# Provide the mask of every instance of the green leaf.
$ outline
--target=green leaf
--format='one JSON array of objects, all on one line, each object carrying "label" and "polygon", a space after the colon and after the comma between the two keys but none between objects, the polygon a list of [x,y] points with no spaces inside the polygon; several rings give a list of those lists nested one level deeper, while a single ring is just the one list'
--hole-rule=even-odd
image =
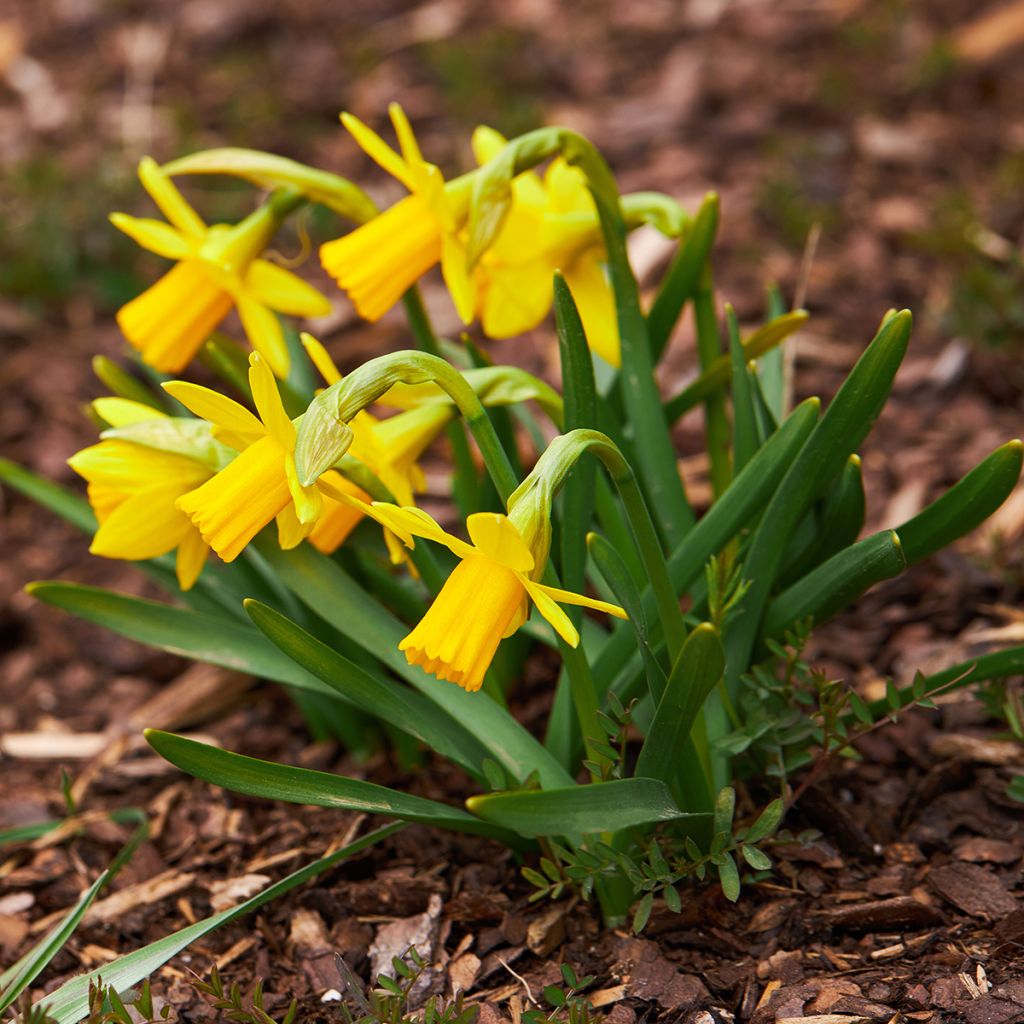
[{"label": "green leaf", "polygon": [[654,375],[646,323],[640,308],[639,291],[629,263],[625,245],[625,229],[619,210],[612,208],[602,196],[593,191],[593,197],[600,218],[616,305],[621,347],[622,368],[619,377],[620,388],[634,439],[637,471],[662,534],[670,546],[678,543],[695,521],[677,466],[676,455]]},{"label": "green leaf", "polygon": [[813,618],[815,622],[823,622],[876,583],[896,576],[906,568],[907,562],[900,538],[895,531],[888,530],[875,534],[841,551],[775,598],[768,607],[764,622],[764,637],[780,637],[799,620]]},{"label": "green leaf", "polygon": [[632,922],[632,927],[634,934],[639,934],[646,926],[649,920],[653,907],[653,902],[654,898],[653,893],[648,892],[643,897],[638,904]]},{"label": "green leaf", "polygon": [[[733,369],[730,355],[723,355],[703,371],[698,378],[678,395],[665,404],[665,411],[669,422],[674,423],[691,409],[728,384]],[[805,310],[797,310],[778,317],[754,332],[743,344],[744,363],[754,360],[781,343],[805,324],[809,316]]]},{"label": "green leaf", "polygon": [[776,798],[764,809],[746,834],[745,841],[749,843],[757,843],[774,834],[781,822],[785,807],[781,799]]},{"label": "green leaf", "polygon": [[65,488],[49,481],[7,459],[0,458],[0,482],[10,486],[35,502],[50,510],[84,532],[93,534],[97,527],[96,519],[87,501]]},{"label": "green leaf", "polygon": [[[764,354],[764,358],[758,360],[755,382],[759,396],[764,401],[766,413],[777,421],[781,420],[786,413],[787,391],[787,372],[784,346],[779,346]],[[787,305],[777,284],[771,284],[767,290],[767,315],[769,319],[775,319],[785,314]]]},{"label": "green leaf", "polygon": [[58,1024],[74,1024],[88,1014],[89,985],[101,982],[112,989],[122,993],[153,973],[187,947],[222,926],[247,914],[293,889],[351,856],[384,839],[404,827],[400,822],[378,830],[302,868],[242,903],[186,927],[144,947],[71,979],[52,992],[45,995],[32,1009],[37,1012],[44,1010]]},{"label": "green leaf", "polygon": [[740,603],[743,614],[737,616],[729,637],[729,679],[731,684],[745,671],[789,537],[800,519],[841,470],[849,456],[860,446],[885,404],[908,343],[911,321],[909,310],[887,316],[874,339],[857,362],[775,492],[754,535],[744,563],[744,577],[750,585]]},{"label": "green leaf", "polygon": [[156,752],[186,773],[232,791],[273,800],[350,810],[389,816],[442,828],[491,836],[508,836],[460,809],[375,784],[319,771],[264,761],[224,750],[158,730],[146,730],[145,737]]},{"label": "green leaf", "polygon": [[95,375],[109,390],[111,394],[146,405],[164,413],[168,412],[168,407],[158,395],[117,363],[103,355],[95,355],[92,361],[92,368]]},{"label": "green leaf", "polygon": [[274,542],[256,544],[280,578],[304,604],[353,642],[378,658],[399,676],[457,720],[472,724],[476,736],[492,757],[516,779],[523,779],[536,769],[542,786],[550,788],[572,785],[572,777],[542,745],[504,709],[483,693],[469,693],[452,684],[439,681],[408,662],[397,646],[409,630],[374,600],[369,600],[364,590],[332,559],[306,544],[287,552],[280,550]]},{"label": "green leaf", "polygon": [[729,347],[732,369],[733,433],[733,456],[734,470],[737,474],[747,465],[759,446],[756,416],[751,380],[739,335],[739,326],[732,304],[726,304],[726,313]]},{"label": "green leaf", "polygon": [[679,810],[666,786],[656,779],[631,778],[621,780],[530,792],[510,792],[470,797],[466,802],[471,812],[485,820],[526,836],[553,836],[608,832],[654,822],[703,817],[707,816],[687,814]]},{"label": "green leaf", "polygon": [[729,901],[736,902],[740,894],[740,879],[735,862],[730,854],[723,854],[723,859],[717,866],[719,880],[723,893]]},{"label": "green leaf", "polygon": [[28,584],[27,591],[40,600],[135,641],[178,655],[335,697],[336,692],[311,675],[269,642],[257,630],[236,621],[89,586],[59,582],[39,582]]},{"label": "green leaf", "polygon": [[345,698],[347,702],[420,740],[440,754],[460,765],[474,776],[481,777],[486,750],[460,720],[454,718],[421,694],[366,670],[324,644],[286,617],[260,602],[248,599],[244,606],[254,624],[274,645],[300,666]]},{"label": "green leaf", "polygon": [[913,564],[941,549],[977,527],[1001,505],[1013,490],[1020,475],[1024,448],[1020,440],[1012,440],[997,449],[967,474],[941,497],[917,515],[897,528],[908,562]]},{"label": "green leaf", "polygon": [[693,297],[716,236],[719,218],[719,198],[717,193],[709,192],[705,196],[689,230],[679,247],[662,281],[647,318],[652,362],[658,363],[687,302]]},{"label": "green leaf", "polygon": [[715,804],[713,825],[716,838],[721,835],[728,837],[732,834],[733,822],[735,810],[735,790],[728,786],[722,788],[717,796]]},{"label": "green leaf", "polygon": [[684,744],[708,695],[723,676],[725,665],[724,651],[718,633],[710,623],[702,623],[690,633],[672,670],[637,761],[636,774],[669,782],[675,774]]},{"label": "green leaf", "polygon": [[771,869],[772,863],[769,857],[756,847],[749,845],[742,845],[741,852],[748,865],[755,870],[762,871],[766,871]]},{"label": "green leaf", "polygon": [[138,826],[129,839],[122,847],[109,866],[83,894],[67,914],[27,953],[0,975],[0,1014],[10,1007],[52,960],[68,941],[101,891],[111,882],[148,834],[148,822],[142,811],[133,811],[133,817]]},{"label": "green leaf", "polygon": [[[556,272],[553,285],[555,317],[561,363],[564,412],[563,433],[578,428],[597,428],[597,395],[592,361],[582,323],[571,292],[562,275]],[[586,553],[586,537],[593,515],[596,466],[593,459],[583,459],[576,464],[563,485],[561,505],[562,511],[560,538],[560,575],[563,587],[572,591],[583,590]],[[582,615],[582,607],[568,608],[567,613],[578,629]]]}]

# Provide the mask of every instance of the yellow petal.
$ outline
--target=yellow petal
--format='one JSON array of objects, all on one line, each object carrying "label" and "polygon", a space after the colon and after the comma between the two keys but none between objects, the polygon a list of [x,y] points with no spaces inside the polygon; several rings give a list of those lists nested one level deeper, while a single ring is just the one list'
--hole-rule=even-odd
[{"label": "yellow petal", "polygon": [[441,255],[442,273],[459,317],[467,324],[471,323],[474,317],[475,297],[474,279],[468,272],[466,248],[454,235],[445,234],[442,239]]},{"label": "yellow petal", "polygon": [[113,437],[82,450],[67,460],[71,468],[90,483],[114,489],[125,495],[133,494],[157,485],[178,487],[179,493],[193,488],[209,478],[211,471],[204,465],[183,455],[158,450]]},{"label": "yellow petal", "polygon": [[529,580],[525,577],[521,577],[529,595],[537,607],[542,616],[549,622],[561,638],[572,647],[576,647],[579,642],[579,633],[566,614],[544,588]]},{"label": "yellow petal", "polygon": [[249,381],[254,403],[261,420],[268,431],[287,452],[295,449],[296,431],[284,408],[274,376],[266,362],[258,353],[253,353],[250,357]]},{"label": "yellow petal", "polygon": [[298,546],[309,534],[312,528],[312,524],[305,524],[300,521],[293,505],[288,504],[276,517],[279,544],[282,550],[290,550]]},{"label": "yellow petal", "polygon": [[580,606],[607,613],[621,619],[627,619],[628,616],[624,609],[619,606],[537,582],[531,581],[529,585],[531,596],[535,590],[542,591],[551,598],[561,603]]},{"label": "yellow petal", "polygon": [[483,283],[480,307],[481,326],[487,336],[493,338],[515,337],[537,326],[547,315],[552,302],[554,266],[539,260],[518,266],[479,266],[478,279]]},{"label": "yellow petal", "polygon": [[467,529],[474,546],[482,553],[510,569],[521,572],[529,572],[534,568],[535,562],[534,557],[517,529],[506,515],[498,513],[483,512],[470,515],[467,519]]},{"label": "yellow petal", "polygon": [[181,540],[178,546],[176,556],[176,574],[180,588],[184,591],[190,590],[198,578],[206,562],[210,549],[203,539],[199,531],[190,525],[190,529]]},{"label": "yellow petal", "polygon": [[482,166],[497,155],[503,149],[507,142],[506,138],[496,130],[487,126],[481,125],[474,130],[471,141],[472,150],[477,164]]},{"label": "yellow petal", "polygon": [[161,385],[166,391],[195,415],[214,424],[216,436],[222,437],[222,432],[237,435],[251,443],[267,433],[267,429],[253,413],[237,402],[216,391],[190,382],[180,381],[168,381]]},{"label": "yellow petal", "polygon": [[[444,531],[430,515],[421,509],[413,507],[399,507],[388,503],[374,502],[369,513],[386,527],[404,539],[406,536],[421,537],[444,545],[460,558],[474,557],[477,553],[474,548],[458,538]],[[407,542],[407,547],[413,545]]]},{"label": "yellow petal", "polygon": [[145,157],[140,161],[138,172],[141,183],[161,211],[170,223],[186,234],[192,236],[202,236],[206,230],[206,225],[196,212],[184,198],[169,176],[164,173],[152,158]]},{"label": "yellow petal", "polygon": [[407,116],[401,106],[396,102],[391,102],[388,108],[389,115],[396,133],[402,155],[405,161],[410,164],[419,164],[425,162]]},{"label": "yellow petal", "polygon": [[284,464],[285,473],[296,514],[299,521],[304,524],[312,524],[321,513],[323,505],[322,495],[315,484],[305,488],[299,483],[295,466],[294,455],[290,452],[286,452]]},{"label": "yellow petal", "polygon": [[266,359],[274,375],[281,379],[286,378],[289,372],[290,360],[280,321],[271,310],[244,291],[240,291],[234,296],[243,327],[253,349]]},{"label": "yellow petal", "polygon": [[603,267],[594,255],[584,254],[565,269],[565,277],[580,314],[589,347],[614,367],[621,366],[620,342],[614,296]]},{"label": "yellow petal", "polygon": [[309,535],[310,542],[323,553],[332,553],[343,543],[365,515],[357,503],[337,500],[333,495],[340,493],[355,499],[365,507],[370,498],[366,492],[335,470],[331,470],[321,476],[318,484],[325,493],[322,512]]},{"label": "yellow petal", "polygon": [[100,526],[90,547],[91,552],[100,556],[133,560],[141,560],[156,557],[174,549],[188,532],[194,532],[187,518],[174,504],[181,492],[172,485],[160,484],[133,495],[120,504],[108,515]]},{"label": "yellow petal", "polygon": [[177,229],[164,222],[146,218],[137,218],[121,213],[112,213],[109,218],[112,224],[144,248],[168,259],[179,260],[186,258],[192,253],[192,245]]},{"label": "yellow petal", "polygon": [[342,378],[341,374],[333,360],[321,342],[307,332],[302,332],[299,337],[304,348],[311,361],[329,386],[339,382]]},{"label": "yellow petal", "polygon": [[404,160],[375,133],[356,117],[346,112],[341,114],[341,121],[360,147],[381,167],[411,190],[413,189],[413,179]]},{"label": "yellow petal", "polygon": [[125,398],[109,396],[96,399],[91,404],[93,409],[100,418],[112,427],[117,428],[154,419],[167,418],[167,414],[146,404]]},{"label": "yellow petal", "polygon": [[286,269],[264,259],[256,258],[250,263],[245,275],[245,287],[254,297],[272,309],[285,314],[303,317],[325,316],[331,312],[331,303],[317,289]]}]

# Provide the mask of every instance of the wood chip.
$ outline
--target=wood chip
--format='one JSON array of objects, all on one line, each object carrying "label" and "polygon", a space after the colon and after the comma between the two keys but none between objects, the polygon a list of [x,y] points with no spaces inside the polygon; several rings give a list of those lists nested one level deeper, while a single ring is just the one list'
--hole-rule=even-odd
[{"label": "wood chip", "polygon": [[270,877],[262,874],[247,874],[230,879],[215,881],[209,885],[211,905],[216,912],[226,910],[246,900],[268,886],[271,882]]},{"label": "wood chip", "polygon": [[942,915],[933,907],[909,896],[901,896],[889,899],[873,901],[828,909],[820,913],[820,917],[834,928],[863,932],[872,932],[930,927],[942,922]]},{"label": "wood chip", "polygon": [[1018,902],[994,873],[975,864],[957,863],[934,869],[928,874],[928,882],[938,894],[958,908],[971,916],[995,920],[1018,910]]}]

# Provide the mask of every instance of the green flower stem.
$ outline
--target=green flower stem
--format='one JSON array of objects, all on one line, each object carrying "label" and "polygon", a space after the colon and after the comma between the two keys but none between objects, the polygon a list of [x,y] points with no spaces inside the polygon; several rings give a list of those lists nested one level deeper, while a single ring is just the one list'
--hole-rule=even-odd
[{"label": "green flower stem", "polygon": [[[543,502],[550,502],[579,457],[587,451],[599,458],[616,486],[624,507],[636,545],[651,585],[663,631],[673,662],[686,636],[685,625],[658,536],[642,493],[631,468],[616,445],[606,435],[594,430],[576,429],[554,439],[539,459],[534,469],[509,500],[510,515],[520,502],[536,500],[543,494]],[[548,509],[540,510],[541,517],[548,514]]]},{"label": "green flower stem", "polygon": [[352,438],[348,421],[376,401],[396,383],[415,384],[433,382],[446,392],[463,417],[477,442],[486,467],[502,500],[506,501],[518,484],[513,469],[479,397],[459,372],[446,361],[433,354],[408,350],[393,353],[370,360],[314,398],[301,420],[295,451],[297,473],[302,481],[314,481],[348,451]]},{"label": "green flower stem", "polygon": [[[465,516],[477,510],[476,499],[478,490],[476,473],[464,425],[456,421],[446,426],[445,433],[451,446],[455,470],[453,492],[460,512]],[[441,354],[440,346],[422,301],[418,286],[414,285],[403,296],[402,300],[408,321],[418,348],[440,358]]]}]

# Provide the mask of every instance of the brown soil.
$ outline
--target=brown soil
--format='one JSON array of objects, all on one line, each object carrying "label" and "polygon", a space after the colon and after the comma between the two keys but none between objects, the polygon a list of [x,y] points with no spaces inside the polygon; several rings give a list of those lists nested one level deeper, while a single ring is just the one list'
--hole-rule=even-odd
[{"label": "brown soil", "polygon": [[[805,284],[813,321],[798,343],[797,391],[830,396],[888,307],[910,305],[917,315],[913,343],[889,406],[863,453],[872,529],[901,521],[1021,427],[1021,285],[1010,251],[1024,231],[1024,70],[1011,28],[973,36],[975,59],[952,67],[942,57],[979,13],[967,0],[922,4],[844,0],[833,4],[594,2],[570,17],[548,0],[482,5],[446,0],[424,5],[212,2],[109,5],[15,0],[0,27],[0,162],[10,174],[0,201],[8,266],[41,266],[38,275],[5,276],[0,323],[5,348],[0,425],[4,455],[69,484],[65,458],[93,437],[80,405],[99,391],[88,370],[91,354],[121,351],[109,312],[156,269],[112,244],[101,217],[113,204],[142,211],[144,201],[126,173],[142,149],[162,158],[213,143],[274,149],[364,179],[370,173],[333,119],[343,105],[378,124],[387,99],[402,99],[428,152],[452,170],[468,162],[467,131],[480,118],[509,131],[556,120],[584,130],[609,156],[625,189],[660,188],[693,206],[710,187],[723,194],[723,224],[715,262],[721,294],[748,323],[760,317],[764,282],[775,278],[792,297],[809,225],[822,223],[822,238]],[[1024,809],[1004,796],[1019,751],[990,742],[997,729],[977,702],[960,696],[865,740],[862,762],[831,765],[786,823],[822,831],[812,847],[780,849],[773,881],[749,887],[735,908],[710,887],[690,890],[680,916],[658,908],[642,938],[603,930],[589,905],[531,903],[512,856],[486,843],[411,828],[242,923],[224,929],[158,974],[154,988],[187,1020],[210,1016],[189,981],[215,962],[244,988],[262,976],[275,1008],[298,996],[302,1020],[339,1019],[324,991],[339,987],[335,951],[366,978],[371,948],[423,930],[432,949],[437,990],[457,982],[483,1004],[482,1024],[518,1014],[565,963],[595,977],[593,1001],[618,1024],[651,1019],[774,1021],[1024,1021],[1024,911],[1019,908]],[[98,760],[3,758],[0,828],[61,814],[60,768],[77,780],[82,810],[140,805],[153,811],[157,827],[113,887],[121,899],[84,925],[44,976],[46,988],[235,901],[323,852],[353,825],[352,815],[246,801],[179,776],[132,737],[157,694],[210,688],[226,699],[173,721],[249,754],[353,774],[443,799],[458,799],[467,783],[434,763],[403,775],[383,759],[355,765],[331,745],[311,745],[298,712],[278,690],[195,669],[38,606],[20,590],[28,580],[59,577],[144,593],[132,567],[90,558],[83,538],[16,495],[4,493],[0,562],[0,733],[37,733],[63,751],[69,734],[109,731],[126,743]],[[1021,638],[1019,541],[1024,530],[1024,501],[1019,490],[988,530],[872,593],[816,636],[812,660],[874,694],[887,673],[900,679]],[[0,867],[0,963],[14,960],[110,859],[125,835],[106,823],[60,845],[17,848]],[[323,331],[343,364],[404,342],[398,318],[370,330],[343,314]],[[497,358],[550,367],[554,345],[547,327],[529,342],[493,345]],[[672,391],[693,367],[689,327],[675,341],[663,382]],[[667,254],[638,235],[634,254],[648,284]],[[985,258],[963,240],[965,208],[990,231]],[[684,457],[700,450],[700,418],[688,418],[678,436]],[[522,695],[531,715],[544,708],[542,683]],[[445,325],[444,299],[435,281],[426,297]],[[42,84],[23,90],[25,67],[43,71]],[[700,494],[700,465],[689,461],[690,489]],[[976,289],[957,306],[965,279]]]}]

